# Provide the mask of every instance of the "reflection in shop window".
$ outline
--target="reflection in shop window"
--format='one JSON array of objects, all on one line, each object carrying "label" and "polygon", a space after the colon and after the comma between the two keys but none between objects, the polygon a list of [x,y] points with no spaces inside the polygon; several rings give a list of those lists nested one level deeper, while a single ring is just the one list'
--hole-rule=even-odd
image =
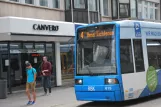
[{"label": "reflection in shop window", "polygon": [[42,43],[35,43],[35,49],[44,49],[44,44]]},{"label": "reflection in shop window", "polygon": [[65,45],[61,45],[60,49],[61,55],[61,65],[62,69],[61,67],[63,75],[64,73],[67,74],[73,74],[74,70],[74,56],[73,52],[74,54],[73,50],[74,52],[73,48],[74,50],[74,45],[72,44],[73,45],[66,44]]},{"label": "reflection in shop window", "polygon": [[8,67],[6,64],[6,60],[8,60],[8,44],[6,43],[0,43],[0,77],[7,79],[7,75]]},{"label": "reflection in shop window", "polygon": [[50,44],[51,43],[47,43],[46,46],[46,56],[47,56],[49,61],[52,62],[53,51],[52,47],[52,43]]},{"label": "reflection in shop window", "polygon": [[[49,57],[48,58],[48,60],[52,65],[52,75],[54,75],[54,71],[53,70],[54,66],[53,59],[54,53],[53,44],[51,43],[46,43],[46,51],[45,56]],[[53,76],[52,78],[52,82],[54,80]]]},{"label": "reflection in shop window", "polygon": [[8,50],[8,45],[6,44],[1,44],[0,42],[0,51]]},{"label": "reflection in shop window", "polygon": [[33,43],[24,43],[23,46],[24,49],[33,49],[34,48]]},{"label": "reflection in shop window", "polygon": [[21,49],[21,43],[10,43],[10,49]]}]

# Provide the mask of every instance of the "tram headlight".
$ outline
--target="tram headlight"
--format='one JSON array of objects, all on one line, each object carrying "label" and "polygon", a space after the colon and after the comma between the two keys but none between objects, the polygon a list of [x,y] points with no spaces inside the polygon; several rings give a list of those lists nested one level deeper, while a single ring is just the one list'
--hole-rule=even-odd
[{"label": "tram headlight", "polygon": [[106,78],[105,80],[105,84],[118,84],[119,83],[117,79],[115,78]]},{"label": "tram headlight", "polygon": [[75,84],[78,85],[82,85],[83,84],[83,80],[81,79],[75,79]]}]

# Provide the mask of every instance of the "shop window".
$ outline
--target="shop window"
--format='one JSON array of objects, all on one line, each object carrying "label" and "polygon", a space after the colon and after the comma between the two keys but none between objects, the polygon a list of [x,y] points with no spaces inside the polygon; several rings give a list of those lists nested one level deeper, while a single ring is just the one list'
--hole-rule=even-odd
[{"label": "shop window", "polygon": [[120,42],[120,56],[121,66],[121,70],[122,74],[129,73],[134,73],[134,69],[133,60],[132,53],[131,40],[129,39],[121,39]]},{"label": "shop window", "polygon": [[52,62],[53,56],[54,51],[53,53],[52,43],[47,43],[46,46],[46,56],[47,56],[49,61]]},{"label": "shop window", "polygon": [[48,7],[48,0],[40,0],[40,6],[44,6]]},{"label": "shop window", "polygon": [[97,11],[97,4],[96,0],[88,0],[89,4],[89,11]]},{"label": "shop window", "polygon": [[[8,64],[5,62],[9,62],[7,61],[8,59],[8,44],[6,43],[0,43],[0,77],[2,78],[6,78],[7,80],[7,78]],[[7,64],[7,65],[6,66],[6,64]]]},{"label": "shop window", "polygon": [[51,81],[54,81],[55,79],[55,75],[56,75],[54,71],[55,67],[55,63],[53,62],[54,60],[55,52],[53,48],[54,47],[53,43],[46,43],[46,49],[45,56],[49,57],[48,58],[48,61],[51,63],[52,67],[52,76]]},{"label": "shop window", "polygon": [[34,4],[34,0],[25,0],[25,3],[28,4]]},{"label": "shop window", "polygon": [[147,46],[148,58],[149,66],[152,66],[156,69],[161,69],[161,43],[160,45],[161,41],[161,40],[147,40]]},{"label": "shop window", "polygon": [[23,43],[23,48],[26,49],[34,49],[34,47],[33,43]]},{"label": "shop window", "polygon": [[85,9],[86,5],[86,1],[85,3],[86,0],[74,0],[74,8],[81,9]]},{"label": "shop window", "polygon": [[53,8],[60,8],[60,0],[52,0],[53,4]]},{"label": "shop window", "polygon": [[143,72],[145,70],[144,65],[143,51],[142,48],[142,41],[140,40],[133,40],[134,51],[135,63],[136,72]]},{"label": "shop window", "polygon": [[60,48],[61,56],[61,61],[62,73],[65,74],[73,74],[74,70],[74,53],[73,55],[74,51],[74,47],[73,44],[68,45],[70,44],[62,44]]},{"label": "shop window", "polygon": [[44,43],[35,43],[35,49],[44,49]]}]

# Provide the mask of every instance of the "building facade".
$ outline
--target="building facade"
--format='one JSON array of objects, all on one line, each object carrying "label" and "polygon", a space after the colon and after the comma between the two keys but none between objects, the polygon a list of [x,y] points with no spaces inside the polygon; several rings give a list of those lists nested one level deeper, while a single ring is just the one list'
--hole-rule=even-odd
[{"label": "building facade", "polygon": [[107,21],[119,19],[124,19],[126,18],[144,20],[142,19],[153,20],[160,20],[160,0],[0,0],[0,17],[7,16],[23,17],[28,18],[42,19],[46,20],[63,21],[71,22],[84,23],[94,23],[102,21]]},{"label": "building facade", "polygon": [[[89,23],[95,23],[103,21],[107,21],[123,19],[136,19],[141,20],[160,21],[160,0],[0,0],[0,52],[1,50],[0,59],[0,71],[0,78],[7,78],[9,90],[10,92],[15,89],[12,87],[18,86],[24,84],[25,78],[25,68],[24,64],[28,61],[39,71],[40,65],[42,60],[42,56],[46,55],[49,57],[49,61],[53,64],[53,71],[52,80],[53,86],[61,86],[63,79],[73,78],[74,66],[73,54],[74,40],[74,35],[75,29],[79,26]],[[41,80],[37,79],[41,84]]]}]

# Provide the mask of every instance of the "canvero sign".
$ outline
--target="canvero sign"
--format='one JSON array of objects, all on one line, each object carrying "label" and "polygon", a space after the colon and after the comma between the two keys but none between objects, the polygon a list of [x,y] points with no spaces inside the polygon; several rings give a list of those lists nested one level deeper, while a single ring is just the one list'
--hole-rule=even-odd
[{"label": "canvero sign", "polygon": [[34,30],[47,31],[58,31],[59,30],[59,26],[57,25],[53,25],[39,24],[33,24],[33,28]]}]

